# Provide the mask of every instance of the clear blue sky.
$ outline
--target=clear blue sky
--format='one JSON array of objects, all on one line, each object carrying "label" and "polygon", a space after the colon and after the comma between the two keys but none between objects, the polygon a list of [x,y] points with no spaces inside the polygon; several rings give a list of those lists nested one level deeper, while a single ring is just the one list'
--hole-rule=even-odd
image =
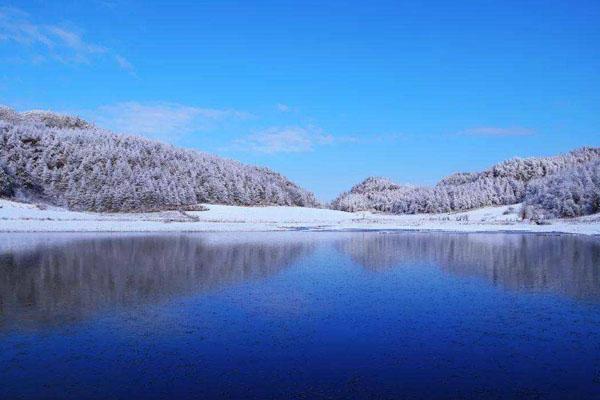
[{"label": "clear blue sky", "polygon": [[272,167],[327,200],[369,175],[386,176],[402,183],[431,184],[451,172],[477,170],[512,156],[550,155],[585,145],[600,146],[600,1],[392,1],[388,2],[176,1],[73,1],[9,1],[0,11],[0,103],[22,110],[43,109],[77,113],[111,129],[141,134],[178,145],[204,150],[246,162]]}]

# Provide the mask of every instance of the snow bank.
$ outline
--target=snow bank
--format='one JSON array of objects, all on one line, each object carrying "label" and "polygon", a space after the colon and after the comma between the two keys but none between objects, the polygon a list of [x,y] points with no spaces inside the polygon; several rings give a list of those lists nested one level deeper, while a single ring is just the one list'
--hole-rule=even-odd
[{"label": "snow bank", "polygon": [[216,231],[231,232],[283,231],[296,230],[323,231],[368,230],[425,230],[467,232],[512,232],[573,233],[593,235],[600,235],[600,218],[593,217],[565,220],[553,220],[547,225],[536,225],[519,219],[517,212],[519,205],[483,208],[466,212],[454,213],[403,215],[387,215],[364,212],[352,213],[326,209],[291,207],[249,207],[214,205],[207,205],[208,211],[189,212],[127,213],[104,214],[98,213],[75,212],[53,207],[48,208],[0,199],[0,232],[212,232]]}]

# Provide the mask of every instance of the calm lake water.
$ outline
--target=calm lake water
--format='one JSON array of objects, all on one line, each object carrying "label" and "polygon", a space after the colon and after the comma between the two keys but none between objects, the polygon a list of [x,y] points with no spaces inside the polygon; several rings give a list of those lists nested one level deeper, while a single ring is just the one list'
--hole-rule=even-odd
[{"label": "calm lake water", "polygon": [[532,398],[585,399],[600,398],[600,238],[553,235],[414,233],[322,233],[290,232],[239,234],[143,234],[95,235],[69,234],[0,234],[0,398],[170,398],[310,398]]}]

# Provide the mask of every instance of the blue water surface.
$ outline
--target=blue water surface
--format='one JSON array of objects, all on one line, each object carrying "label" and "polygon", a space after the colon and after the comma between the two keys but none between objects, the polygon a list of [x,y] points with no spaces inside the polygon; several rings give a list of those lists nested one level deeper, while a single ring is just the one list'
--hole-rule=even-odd
[{"label": "blue water surface", "polygon": [[0,234],[0,398],[154,399],[213,398],[250,399],[292,398],[321,399],[341,398],[410,399],[503,398],[600,399],[600,238],[560,235],[412,233],[329,233],[283,232],[220,234]]}]

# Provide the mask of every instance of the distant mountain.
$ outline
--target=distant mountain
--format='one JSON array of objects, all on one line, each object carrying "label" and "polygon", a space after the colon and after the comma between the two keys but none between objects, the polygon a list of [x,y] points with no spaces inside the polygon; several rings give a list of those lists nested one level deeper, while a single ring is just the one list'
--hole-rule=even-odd
[{"label": "distant mountain", "polygon": [[400,214],[411,213],[428,213],[460,211],[486,206],[514,204],[524,202],[526,216],[534,218],[561,217],[571,217],[590,214],[600,211],[600,148],[581,148],[566,154],[552,157],[536,158],[515,158],[495,165],[485,171],[472,173],[457,173],[444,178],[434,187],[415,187],[396,184],[384,178],[369,178],[336,198],[332,203],[332,208],[347,211],[370,210]]},{"label": "distant mountain", "polygon": [[171,209],[203,203],[213,203],[235,205],[273,205],[318,206],[313,194],[301,188],[283,176],[266,168],[251,166],[198,151],[178,148],[139,137],[118,135],[94,126],[80,118],[40,111],[20,113],[5,107],[0,107],[0,196],[29,200],[43,201],[72,209],[105,212],[128,211],[149,211]]}]

